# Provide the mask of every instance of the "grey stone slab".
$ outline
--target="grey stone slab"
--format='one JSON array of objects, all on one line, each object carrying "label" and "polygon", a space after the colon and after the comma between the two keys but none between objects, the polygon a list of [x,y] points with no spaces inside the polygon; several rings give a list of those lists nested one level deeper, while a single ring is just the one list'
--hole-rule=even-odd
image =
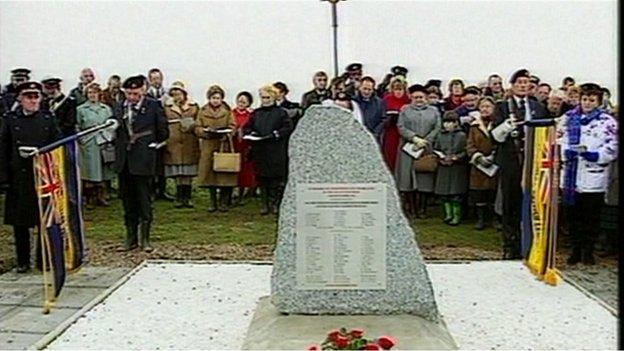
[{"label": "grey stone slab", "polygon": [[37,284],[43,284],[43,277],[41,272],[33,271],[29,273],[23,274],[18,274],[14,271],[10,271],[0,275],[0,283],[5,283],[30,284],[30,285]]},{"label": "grey stone slab", "polygon": [[20,284],[4,283],[0,283],[0,304],[5,305],[17,305],[22,303],[30,298],[41,294],[43,289],[43,285]]},{"label": "grey stone slab", "polygon": [[97,287],[106,288],[110,286],[131,270],[131,268],[112,268],[104,267],[88,266],[73,274],[69,275],[66,285],[67,287],[78,286]]},{"label": "grey stone slab", "polygon": [[[379,147],[374,138],[354,117],[349,111],[335,107],[315,105],[308,109],[289,141],[289,176],[280,211],[279,230],[271,283],[272,301],[280,312],[287,313],[320,314],[415,314],[433,321],[440,319],[429,277],[411,227],[402,212],[393,176],[383,162]],[[296,285],[296,186],[305,183],[383,183],[386,187],[387,199],[386,290],[297,290]]]},{"label": "grey stone slab", "polygon": [[44,335],[40,334],[19,333],[11,332],[0,332],[0,350],[23,350],[27,349],[41,338]]},{"label": "grey stone slab", "polygon": [[[56,307],[65,307],[78,309],[85,305],[103,292],[106,288],[86,288],[66,286],[62,290],[55,304]],[[35,307],[43,305],[43,296],[41,292],[38,295],[32,296],[21,304],[25,306]]]},{"label": "grey stone slab", "polygon": [[11,313],[7,318],[3,318],[2,323],[0,326],[0,331],[9,332],[9,331],[16,332],[45,334],[49,332],[62,322],[67,319],[75,313],[76,309],[53,308],[49,314],[42,314],[42,307],[20,307],[15,313]]},{"label": "grey stone slab", "polygon": [[0,305],[0,320],[16,309],[18,307],[15,305]]},{"label": "grey stone slab", "polygon": [[348,329],[361,328],[365,330],[365,337],[374,338],[384,335],[391,335],[398,341],[394,349],[407,350],[429,349],[444,350],[453,350],[459,348],[444,324],[430,322],[419,316],[411,315],[321,315],[314,316],[306,315],[288,315],[280,314],[267,297],[262,297],[259,302],[242,346],[243,350],[277,349],[286,350],[303,350],[312,343],[321,343],[325,338],[328,331],[344,327]]}]

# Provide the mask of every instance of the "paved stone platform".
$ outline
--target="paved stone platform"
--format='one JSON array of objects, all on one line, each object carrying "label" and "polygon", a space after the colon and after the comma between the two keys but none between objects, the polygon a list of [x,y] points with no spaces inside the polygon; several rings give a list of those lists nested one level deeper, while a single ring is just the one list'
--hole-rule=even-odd
[{"label": "paved stone platform", "polygon": [[61,295],[51,313],[46,315],[42,314],[43,296],[42,277],[40,273],[18,274],[11,272],[0,275],[0,350],[26,349],[31,348],[41,339],[75,314],[84,306],[96,298],[128,272],[130,268],[117,268],[95,267],[86,266],[73,275],[69,275]]},{"label": "paved stone platform", "polygon": [[[49,345],[49,349],[240,349],[260,297],[269,294],[271,265],[237,264],[223,264],[149,262],[104,301],[86,313]],[[460,349],[617,349],[617,318],[599,302],[564,281],[559,286],[553,287],[536,280],[520,261],[495,261],[454,264],[427,263],[439,309],[450,333]],[[383,333],[392,335],[392,329]],[[309,340],[313,343],[323,340]]]}]

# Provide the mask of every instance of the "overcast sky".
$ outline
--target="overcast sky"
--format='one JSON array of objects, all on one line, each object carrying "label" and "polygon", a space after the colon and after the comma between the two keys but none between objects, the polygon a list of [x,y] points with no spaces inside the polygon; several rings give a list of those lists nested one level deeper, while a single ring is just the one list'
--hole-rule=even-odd
[{"label": "overcast sky", "polygon": [[[226,91],[226,99],[231,102],[238,91],[249,90],[255,95],[259,86],[282,79],[291,89],[291,99],[298,101],[302,93],[311,88],[311,76],[317,69],[332,73],[330,4],[316,0],[290,1],[230,1],[192,2],[22,2],[0,2],[0,78],[6,84],[11,69],[18,66],[30,67],[36,80],[49,73],[59,75],[64,79],[64,91],[77,84],[80,68],[88,66],[94,68],[100,82],[105,83],[108,76],[115,73],[125,76],[146,72],[149,68],[160,67],[164,72],[166,85],[177,79],[185,81],[194,98],[203,104],[208,86],[219,83]],[[617,10],[616,1],[383,1],[348,0],[339,3],[339,68],[353,61],[363,62],[365,72],[380,80],[392,65],[400,64],[409,67],[409,83],[424,82],[431,78],[442,79],[444,85],[452,78],[459,77],[475,84],[495,71],[507,79],[515,69],[526,67],[544,80],[558,87],[564,75],[573,75],[579,83],[593,81],[606,86],[616,94],[617,52]]]}]

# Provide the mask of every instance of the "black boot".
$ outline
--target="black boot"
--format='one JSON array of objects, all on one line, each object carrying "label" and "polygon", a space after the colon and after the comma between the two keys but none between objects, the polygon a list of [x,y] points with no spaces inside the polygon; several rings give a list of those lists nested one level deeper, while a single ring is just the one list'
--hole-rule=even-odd
[{"label": "black boot", "polygon": [[428,218],[427,217],[426,213],[427,201],[427,195],[424,193],[418,193],[418,205],[417,218],[422,219]]},{"label": "black boot", "polygon": [[230,189],[226,187],[221,187],[219,193],[219,211],[223,212],[227,212],[229,209],[228,204],[229,198],[228,194]]},{"label": "black boot", "polygon": [[138,225],[136,224],[126,224],[126,236],[124,246],[118,251],[124,252],[133,250],[138,247]]},{"label": "black boot", "polygon": [[262,206],[260,212],[261,215],[267,215],[269,212],[270,207],[269,206],[269,197],[268,188],[266,187],[262,187],[261,190],[261,200]]},{"label": "black boot", "polygon": [[194,208],[194,206],[191,200],[192,196],[192,185],[184,185],[184,193],[183,206],[186,208]]},{"label": "black boot", "polygon": [[217,209],[217,191],[216,187],[211,187],[209,188],[210,196],[210,204],[208,208],[208,212],[215,212]]},{"label": "black boot", "polygon": [[483,230],[485,227],[485,206],[479,205],[477,205],[476,208],[477,222],[475,226],[476,231],[477,230]]},{"label": "black boot", "polygon": [[185,196],[185,190],[183,185],[177,185],[176,188],[176,198],[174,207],[177,208],[183,208],[184,206],[184,200],[183,200]]},{"label": "black boot", "polygon": [[149,253],[153,251],[153,249],[150,243],[150,237],[151,223],[148,221],[143,221],[140,226],[141,230],[140,239],[140,246],[143,251]]}]

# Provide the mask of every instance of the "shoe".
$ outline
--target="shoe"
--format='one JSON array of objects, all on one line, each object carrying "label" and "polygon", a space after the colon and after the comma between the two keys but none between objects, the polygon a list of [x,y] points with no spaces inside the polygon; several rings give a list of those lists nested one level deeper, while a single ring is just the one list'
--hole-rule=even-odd
[{"label": "shoe", "polygon": [[165,192],[159,194],[157,194],[156,199],[157,200],[162,200],[172,202],[176,200],[175,196],[173,196]]},{"label": "shoe", "polygon": [[445,215],[443,222],[448,224],[452,219],[452,203],[450,202],[444,202],[443,206]]},{"label": "shoe", "polygon": [[580,249],[574,249],[572,253],[569,257],[567,261],[568,266],[569,265],[573,265],[578,263],[581,262],[582,257]]},{"label": "shoe", "polygon": [[117,249],[117,252],[127,252],[136,249],[138,246],[138,236],[137,238],[138,226],[136,225],[126,225],[126,237],[124,245],[121,248]]},{"label": "shoe", "polygon": [[21,274],[24,273],[28,273],[31,269],[29,265],[21,265],[16,268],[16,272]]}]

